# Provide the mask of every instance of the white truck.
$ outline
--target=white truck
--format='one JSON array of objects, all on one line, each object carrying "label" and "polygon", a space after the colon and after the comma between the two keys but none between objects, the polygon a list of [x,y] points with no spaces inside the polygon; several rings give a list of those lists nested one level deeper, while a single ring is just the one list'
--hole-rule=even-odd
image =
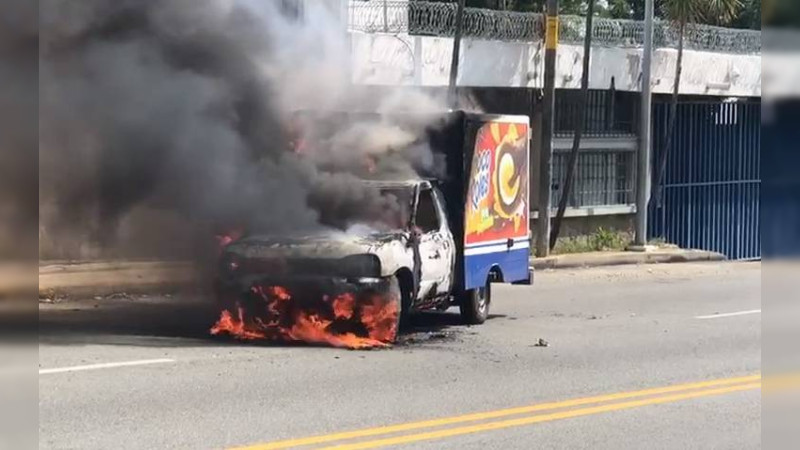
[{"label": "white truck", "polygon": [[[480,324],[488,318],[493,283],[504,282],[524,284],[532,282],[532,272],[529,268],[530,237],[529,228],[529,121],[527,116],[494,116],[454,112],[449,115],[445,126],[429,131],[431,147],[446,156],[447,176],[439,180],[421,179],[363,182],[370,188],[395,197],[404,208],[388,212],[378,228],[373,224],[352,227],[345,232],[327,230],[293,235],[253,235],[244,237],[226,247],[221,258],[218,285],[219,295],[225,307],[264,303],[263,286],[279,286],[322,316],[329,316],[328,327],[335,330],[339,315],[332,300],[344,293],[353,293],[356,303],[380,295],[390,294],[399,320],[413,312],[432,308],[443,309],[458,305],[465,324]],[[289,328],[295,317],[282,325]]]}]

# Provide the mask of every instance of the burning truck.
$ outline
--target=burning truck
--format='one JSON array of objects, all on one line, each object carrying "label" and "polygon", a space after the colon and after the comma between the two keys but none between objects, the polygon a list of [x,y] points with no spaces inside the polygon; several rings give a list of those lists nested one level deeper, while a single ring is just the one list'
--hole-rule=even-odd
[{"label": "burning truck", "polygon": [[529,119],[525,116],[500,116],[453,112],[425,129],[421,137],[435,154],[442,157],[445,169],[436,177],[409,177],[402,179],[369,179],[369,170],[360,182],[364,188],[390,200],[392,205],[343,229],[327,228],[278,235],[251,233],[227,241],[219,261],[216,292],[223,311],[211,334],[229,334],[241,339],[263,339],[320,343],[352,348],[386,346],[394,342],[405,319],[414,312],[458,306],[465,324],[481,324],[488,318],[492,297],[492,283],[531,284],[533,275],[529,265]]}]

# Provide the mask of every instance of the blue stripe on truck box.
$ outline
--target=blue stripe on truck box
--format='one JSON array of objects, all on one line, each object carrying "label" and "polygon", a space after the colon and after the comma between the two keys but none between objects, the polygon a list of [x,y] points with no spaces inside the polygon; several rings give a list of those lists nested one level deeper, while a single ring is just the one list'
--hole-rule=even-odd
[{"label": "blue stripe on truck box", "polygon": [[497,266],[502,273],[504,282],[512,282],[529,279],[529,267],[530,245],[529,241],[516,241],[510,249],[506,243],[465,248],[464,261],[465,288],[470,289],[484,286],[492,267]]}]

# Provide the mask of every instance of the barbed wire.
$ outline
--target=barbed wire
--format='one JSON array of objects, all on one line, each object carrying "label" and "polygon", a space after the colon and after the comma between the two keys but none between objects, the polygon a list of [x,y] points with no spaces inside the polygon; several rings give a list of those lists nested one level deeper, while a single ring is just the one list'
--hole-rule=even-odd
[{"label": "barbed wire", "polygon": [[[378,32],[436,36],[453,36],[455,31],[456,3],[439,3],[420,1],[373,1],[350,1],[349,26],[351,31],[373,33]],[[492,10],[475,8],[465,8],[463,36],[491,40],[537,42],[544,38],[544,18],[542,14]],[[690,49],[730,53],[761,54],[761,31],[733,29],[703,25],[691,25],[686,29],[685,46]],[[644,40],[644,22],[631,20],[596,18],[593,25],[593,45],[615,47],[642,47]],[[585,31],[585,17],[567,15],[561,17],[560,43],[579,44],[583,43]],[[669,21],[657,21],[654,25],[654,46],[665,48],[676,48],[678,44],[678,31]]]}]

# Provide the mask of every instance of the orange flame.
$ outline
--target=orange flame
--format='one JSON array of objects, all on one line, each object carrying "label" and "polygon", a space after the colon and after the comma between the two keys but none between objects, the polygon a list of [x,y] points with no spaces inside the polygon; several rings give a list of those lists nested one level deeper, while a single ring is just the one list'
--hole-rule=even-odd
[{"label": "orange flame", "polygon": [[338,296],[334,299],[332,304],[335,317],[338,319],[350,319],[353,317],[355,306],[355,298],[352,294],[346,293]]},{"label": "orange flame", "polygon": [[251,292],[266,302],[267,318],[255,317],[248,320],[245,309],[237,302],[235,315],[225,309],[210,331],[212,335],[227,334],[242,340],[272,339],[282,341],[295,341],[330,345],[336,347],[358,349],[386,347],[395,339],[398,330],[396,328],[398,309],[392,293],[386,296],[374,295],[361,305],[357,304],[356,296],[350,293],[343,293],[326,302],[331,310],[317,311],[299,308],[292,301],[292,294],[283,286],[252,286]]},{"label": "orange flame", "polygon": [[229,311],[222,311],[221,316],[215,325],[211,328],[210,333],[213,335],[217,335],[223,333],[227,333],[240,339],[247,340],[263,339],[267,336],[258,330],[250,329],[245,326],[244,317],[244,310],[239,306],[237,309],[238,313],[238,317],[233,317]]},{"label": "orange flame", "polygon": [[220,251],[232,243],[240,239],[245,233],[241,230],[237,229],[226,233],[215,236],[217,240],[219,247]]},{"label": "orange flame", "polygon": [[398,331],[396,328],[398,311],[396,302],[392,301],[385,302],[382,298],[375,296],[372,303],[363,305],[362,310],[362,321],[372,337],[380,341],[390,341],[395,337]]}]

